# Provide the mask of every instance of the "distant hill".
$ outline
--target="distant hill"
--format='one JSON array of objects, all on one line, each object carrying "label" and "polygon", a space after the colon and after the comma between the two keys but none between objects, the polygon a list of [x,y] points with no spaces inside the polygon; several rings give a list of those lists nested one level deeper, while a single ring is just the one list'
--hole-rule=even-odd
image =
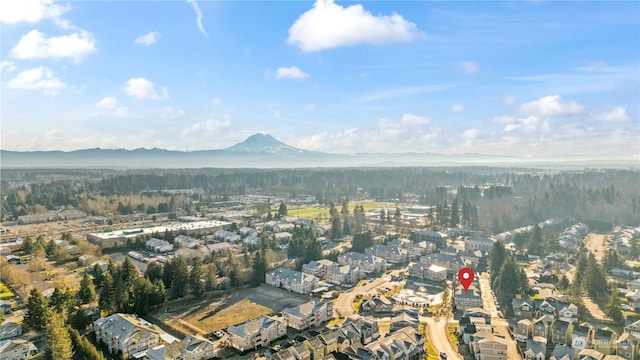
[{"label": "distant hill", "polygon": [[9,168],[200,168],[207,167],[230,168],[282,168],[305,167],[389,167],[412,166],[440,167],[475,166],[516,167],[532,167],[562,169],[581,169],[589,167],[614,168],[638,168],[640,163],[631,156],[627,159],[598,158],[579,156],[569,156],[541,158],[520,157],[507,155],[501,156],[478,154],[442,154],[424,153],[380,154],[364,153],[352,155],[340,154],[331,154],[301,149],[288,145],[267,134],[258,133],[237,144],[225,149],[192,151],[174,151],[154,148],[150,149],[141,148],[132,150],[120,149],[85,149],[66,152],[62,151],[32,151],[24,152],[0,150],[0,168]]}]

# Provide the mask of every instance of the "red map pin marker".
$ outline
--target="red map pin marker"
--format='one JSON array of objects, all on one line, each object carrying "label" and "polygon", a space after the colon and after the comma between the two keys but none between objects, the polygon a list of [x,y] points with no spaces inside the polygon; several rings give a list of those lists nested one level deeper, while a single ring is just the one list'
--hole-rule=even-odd
[{"label": "red map pin marker", "polygon": [[469,287],[473,281],[474,279],[474,271],[471,269],[466,267],[461,269],[460,269],[458,273],[458,278],[464,289],[466,293],[467,292]]}]

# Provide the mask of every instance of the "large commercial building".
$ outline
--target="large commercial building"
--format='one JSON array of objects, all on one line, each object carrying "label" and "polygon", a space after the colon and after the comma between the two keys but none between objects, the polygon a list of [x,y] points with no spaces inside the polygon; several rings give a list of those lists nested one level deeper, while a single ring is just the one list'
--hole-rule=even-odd
[{"label": "large commercial building", "polygon": [[142,228],[138,228],[119,230],[113,230],[108,228],[100,232],[88,233],[86,237],[88,241],[100,245],[111,245],[119,243],[123,243],[128,239],[134,239],[138,236],[146,235],[150,236],[155,233],[163,234],[169,231],[175,234],[181,231],[185,231],[188,233],[199,233],[212,232],[227,228],[232,224],[228,222],[212,220],[205,221],[185,222],[175,222],[157,226]]}]

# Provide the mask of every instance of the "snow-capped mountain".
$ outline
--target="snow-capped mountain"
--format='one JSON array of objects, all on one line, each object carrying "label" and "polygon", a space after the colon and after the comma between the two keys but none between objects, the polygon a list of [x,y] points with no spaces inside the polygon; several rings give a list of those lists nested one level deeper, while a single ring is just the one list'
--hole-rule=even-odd
[{"label": "snow-capped mountain", "polygon": [[303,153],[308,151],[306,150],[299,149],[286,144],[276,139],[269,134],[257,133],[252,135],[242,142],[232,146],[226,149],[226,151],[252,153],[265,153],[269,154],[284,153]]}]

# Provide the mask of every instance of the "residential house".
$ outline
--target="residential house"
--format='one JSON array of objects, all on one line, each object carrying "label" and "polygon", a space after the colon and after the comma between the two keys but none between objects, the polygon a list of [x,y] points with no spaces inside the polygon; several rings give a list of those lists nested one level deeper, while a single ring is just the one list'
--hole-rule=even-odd
[{"label": "residential house", "polygon": [[605,327],[603,328],[596,328],[594,332],[593,343],[593,348],[606,355],[610,355],[615,353],[616,348],[615,346],[617,338],[617,333],[609,327]]},{"label": "residential house", "polygon": [[512,307],[514,315],[519,318],[525,318],[530,319],[533,315],[533,304],[531,300],[527,299],[522,299],[512,298]]},{"label": "residential house", "polygon": [[193,238],[185,235],[179,235],[174,238],[174,244],[179,247],[184,247],[192,249],[202,245],[202,241]]},{"label": "residential house", "polygon": [[578,308],[575,304],[566,302],[562,302],[558,301],[557,304],[557,315],[559,320],[576,323],[578,322]]},{"label": "residential house", "polygon": [[[545,299],[535,299],[533,303],[534,305],[534,316],[539,317],[545,315],[549,315],[555,318],[557,311],[556,307],[549,302]],[[552,302],[555,304],[555,301]]]},{"label": "residential house", "polygon": [[255,350],[259,347],[267,345],[273,341],[286,335],[287,331],[287,325],[283,320],[278,318],[265,316],[261,316],[255,319],[246,321],[246,322],[236,326],[227,327],[227,332],[230,345],[238,351],[243,352],[250,350]]},{"label": "residential house", "polygon": [[121,314],[117,313],[105,318],[100,318],[93,323],[93,326],[97,341],[106,345],[110,354],[119,354],[126,356],[148,349],[160,344],[160,336],[165,333],[161,329],[154,325],[149,323],[143,319],[129,314]]},{"label": "residential house", "polygon": [[559,344],[566,345],[571,344],[571,335],[573,327],[573,323],[563,320],[558,320],[553,323],[551,331],[552,333],[551,339],[553,344]]},{"label": "residential house", "polygon": [[485,253],[490,253],[493,247],[495,240],[485,237],[481,237],[475,236],[477,237],[471,237],[464,240],[464,247],[465,251],[474,251],[479,250]]},{"label": "residential house", "polygon": [[434,263],[433,264],[415,263],[411,263],[409,266],[409,276],[422,280],[427,280],[436,282],[440,282],[446,280],[447,274],[447,268]]},{"label": "residential house", "polygon": [[621,356],[625,359],[630,360],[637,360],[638,356],[640,356],[640,336],[633,334],[629,332],[625,332],[617,339],[616,346],[616,355]]},{"label": "residential house", "polygon": [[320,279],[325,279],[328,270],[333,269],[339,266],[339,264],[330,260],[324,259],[320,259],[322,260],[312,261],[306,264],[303,264],[302,268],[302,272],[315,276]]},{"label": "residential house", "polygon": [[336,351],[338,348],[338,338],[340,331],[336,329],[332,330],[322,333],[318,337],[325,347],[325,354],[329,354]]},{"label": "residential house", "polygon": [[216,356],[215,345],[210,341],[197,335],[190,335],[185,337],[182,341],[178,341],[168,345],[159,345],[153,348],[134,355],[134,358],[138,359],[159,360],[205,360],[212,359]]},{"label": "residential house", "polygon": [[385,359],[408,360],[416,360],[424,358],[424,338],[414,327],[406,327],[392,333],[388,336],[365,345],[362,351],[358,352],[359,356],[354,357],[358,359]]},{"label": "residential house", "polygon": [[437,248],[445,247],[446,243],[447,235],[446,233],[430,231],[418,231],[411,234],[410,239],[414,242],[418,242],[425,241],[430,242],[435,244]]},{"label": "residential house", "polygon": [[559,344],[554,347],[554,348],[551,355],[550,360],[574,360],[575,353],[574,349],[568,346],[564,345],[559,345]]},{"label": "residential house", "polygon": [[476,325],[481,324],[491,324],[491,313],[490,313],[481,307],[475,307],[471,308],[465,309],[463,313],[463,317],[469,317],[469,322]]},{"label": "residential house", "polygon": [[554,322],[554,318],[549,315],[543,315],[533,321],[533,331],[532,335],[535,336],[547,337],[548,339],[551,335],[551,327]]},{"label": "residential house", "polygon": [[287,290],[299,294],[308,294],[314,289],[315,289],[318,283],[318,278],[312,275],[284,268],[277,268],[277,269],[270,271],[265,274],[265,283],[269,285]]},{"label": "residential house", "polygon": [[20,324],[12,322],[7,322],[0,325],[0,340],[3,340],[13,338],[22,335],[23,331],[22,327]]},{"label": "residential house", "polygon": [[505,339],[494,335],[491,335],[480,340],[476,344],[472,343],[473,348],[475,357],[476,360],[507,360],[507,343]]},{"label": "residential house", "polygon": [[577,360],[603,360],[603,359],[605,355],[596,350],[592,349],[584,349],[579,351]]},{"label": "residential house", "polygon": [[385,271],[387,266],[387,261],[377,256],[364,254],[355,252],[348,252],[338,256],[338,263],[341,265],[351,265],[359,268],[363,271],[367,273],[376,273]]},{"label": "residential house", "polygon": [[[527,319],[522,319],[517,322],[515,334],[516,340],[520,342],[525,342],[532,336],[533,330],[533,324],[531,320]],[[548,337],[544,336],[545,340]]]},{"label": "residential house", "polygon": [[362,278],[364,273],[358,268],[350,265],[345,265],[329,269],[326,276],[326,281],[330,283],[338,285],[345,284],[354,284]]},{"label": "residential house", "polygon": [[365,249],[365,255],[371,255],[376,256],[386,260],[387,263],[395,264],[398,263],[405,263],[409,261],[409,252],[405,249],[403,249],[398,247],[380,244],[375,244]]},{"label": "residential house", "polygon": [[20,360],[29,358],[36,354],[37,354],[38,350],[35,345],[31,342],[24,339],[12,339],[10,340],[4,340],[0,341],[0,359],[5,360]]},{"label": "residential house", "polygon": [[364,300],[361,305],[360,309],[362,313],[389,313],[393,311],[394,304],[394,300],[385,296],[379,295],[370,296]]},{"label": "residential house", "polygon": [[317,326],[333,318],[333,307],[332,302],[328,302],[324,303],[317,300],[313,300],[294,307],[288,308],[283,310],[283,315],[288,326],[297,330],[302,330]]},{"label": "residential house", "polygon": [[524,353],[525,357],[524,356],[525,360],[545,360],[546,346],[546,338],[538,338],[538,340],[542,339],[544,341],[538,341],[530,339],[526,340],[526,344]]},{"label": "residential house", "polygon": [[428,265],[435,264],[444,267],[446,267],[449,274],[457,274],[460,269],[467,266],[464,259],[458,256],[437,253],[433,253],[421,257],[420,262]]},{"label": "residential house", "polygon": [[303,342],[310,352],[311,360],[317,360],[325,358],[325,347],[324,345],[318,336],[312,338]]},{"label": "residential house", "polygon": [[457,310],[465,310],[470,308],[479,307],[483,307],[483,301],[481,296],[480,291],[475,285],[471,285],[466,291],[462,285],[458,285],[455,290],[454,295],[454,303]]},{"label": "residential house", "polygon": [[150,238],[152,239],[147,240],[145,244],[145,247],[151,251],[156,252],[154,253],[166,254],[172,252],[174,248],[174,246],[168,242],[167,241],[155,238]]},{"label": "residential house", "polygon": [[593,328],[590,324],[586,323],[581,324],[573,327],[571,335],[571,347],[579,352],[579,351],[592,346],[594,334]]},{"label": "residential house", "polygon": [[408,250],[410,254],[410,258],[414,259],[427,254],[432,253],[436,251],[436,247],[434,243],[432,243],[425,241],[416,242],[411,244]]},{"label": "residential house", "polygon": [[363,318],[353,319],[349,318],[340,328],[340,332],[338,334],[338,343],[340,348],[340,344],[357,345],[365,345],[380,338],[378,322],[369,320]]}]

